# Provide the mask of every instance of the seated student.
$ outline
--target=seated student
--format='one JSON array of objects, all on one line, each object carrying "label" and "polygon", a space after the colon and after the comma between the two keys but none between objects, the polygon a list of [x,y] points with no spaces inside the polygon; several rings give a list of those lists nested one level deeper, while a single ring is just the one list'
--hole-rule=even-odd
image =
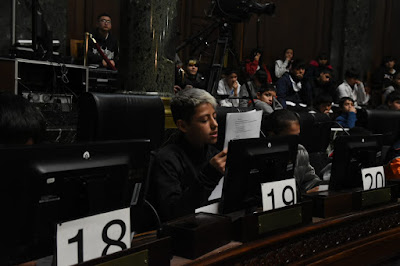
[{"label": "seated student", "polygon": [[359,72],[353,68],[351,68],[345,72],[345,79],[342,84],[339,85],[336,90],[337,95],[337,99],[340,99],[344,97],[348,97],[352,98],[356,106],[360,105],[364,105],[368,103],[369,99],[369,96],[366,91],[364,87],[364,84],[359,80],[359,76],[360,76]]},{"label": "seated student", "polygon": [[[294,173],[298,190],[302,193],[318,191],[317,186],[322,182],[319,177],[315,173],[314,168],[310,165],[309,160],[309,156],[307,150],[300,143],[298,146],[298,151]],[[300,134],[300,125],[298,117],[295,113],[285,109],[282,110],[278,110],[274,112],[268,117],[267,122],[267,131],[269,135],[276,135],[280,136],[289,135],[296,135]]]},{"label": "seated student", "polygon": [[257,48],[252,50],[251,54],[248,59],[246,59],[245,65],[246,73],[250,76],[248,77],[253,77],[256,72],[260,70],[264,71],[266,75],[266,82],[271,83],[272,83],[272,78],[270,73],[268,69],[265,64],[264,64],[262,59],[263,57],[263,51]]},{"label": "seated student", "polygon": [[244,86],[243,89],[238,81],[238,71],[233,69],[229,69],[225,71],[225,78],[221,79],[218,84],[217,95],[223,95],[234,98],[239,97],[244,99],[220,99],[219,102],[220,106],[225,107],[247,107],[248,99],[248,93]]},{"label": "seated student", "polygon": [[282,104],[283,108],[286,108],[286,100],[296,104],[303,103],[301,104],[312,105],[312,93],[311,88],[308,82],[304,79],[305,69],[305,62],[298,60],[294,60],[291,69],[289,73],[285,73],[276,83],[278,101]]},{"label": "seated student", "polygon": [[198,72],[199,68],[199,64],[198,60],[194,58],[190,58],[187,62],[186,67],[186,71],[181,71],[177,72],[182,74],[176,76],[176,82],[175,80],[176,85],[180,87],[180,89],[191,88],[198,88],[206,90],[207,85],[206,80],[201,73]]},{"label": "seated student", "polygon": [[293,59],[294,55],[294,50],[291,48],[285,48],[283,53],[283,57],[282,58],[275,61],[275,77],[278,79],[282,77],[285,73],[289,72],[292,66]]},{"label": "seated student", "polygon": [[357,120],[356,114],[357,112],[354,105],[354,101],[352,98],[348,97],[344,97],[339,100],[339,105],[340,113],[336,120],[340,125],[346,128],[351,128],[355,127],[355,124]]},{"label": "seated student", "polygon": [[331,111],[333,99],[332,98],[329,94],[320,94],[314,101],[314,106],[313,110],[316,112],[321,113],[323,113],[328,115],[333,112]]},{"label": "seated student", "polygon": [[171,107],[173,118],[179,131],[179,135],[175,141],[162,148],[154,157],[149,172],[149,186],[147,197],[158,212],[162,221],[173,219],[187,214],[194,213],[195,209],[206,204],[209,196],[225,172],[226,151],[219,152],[212,144],[217,143],[218,125],[216,119],[216,101],[209,93],[201,89],[189,88],[179,92],[172,98]]},{"label": "seated student", "polygon": [[8,145],[21,144],[30,145],[41,142],[45,134],[46,124],[45,120],[41,112],[31,103],[23,97],[8,93],[0,93],[0,145]]},{"label": "seated student", "polygon": [[399,72],[395,74],[393,79],[389,86],[385,88],[383,93],[382,98],[383,102],[387,101],[386,100],[387,95],[388,95],[393,92],[396,91],[400,92],[400,72]]},{"label": "seated student", "polygon": [[384,110],[390,110],[399,111],[400,109],[400,91],[394,91],[387,95],[387,96],[383,105],[377,107],[377,109]]},{"label": "seated student", "polygon": [[313,97],[314,99],[318,97],[319,95],[324,94],[329,94],[332,98],[334,100],[336,96],[336,87],[332,84],[334,84],[333,79],[333,74],[332,70],[327,68],[324,68],[319,70],[320,71],[318,76],[317,77],[313,77],[308,79],[312,90]]},{"label": "seated student", "polygon": [[317,56],[316,60],[311,60],[307,69],[307,76],[313,78],[315,77],[316,78],[320,75],[321,71],[325,69],[329,69],[332,71],[333,69],[329,62],[329,56],[327,52],[322,52]]},{"label": "seated student", "polygon": [[[269,81],[268,83],[268,77],[267,73],[263,70],[259,70],[253,75],[252,80],[251,80],[247,82],[248,87],[251,93],[251,96],[253,99],[257,98],[257,93],[261,87],[262,86],[265,84],[270,83]],[[244,88],[243,89],[247,90],[246,84],[242,86]]]},{"label": "seated student", "polygon": [[262,110],[264,115],[266,114],[270,114],[276,110],[283,109],[282,105],[277,101],[276,96],[276,90],[274,86],[272,84],[266,83],[261,86],[257,93],[257,99],[254,100],[256,110]]}]

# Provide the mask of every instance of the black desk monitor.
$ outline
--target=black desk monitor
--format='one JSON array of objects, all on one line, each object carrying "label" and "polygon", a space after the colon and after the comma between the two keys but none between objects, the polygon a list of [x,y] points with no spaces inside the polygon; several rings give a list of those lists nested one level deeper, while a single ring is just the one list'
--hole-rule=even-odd
[{"label": "black desk monitor", "polygon": [[382,135],[358,136],[350,136],[344,135],[336,138],[334,144],[334,149],[331,176],[329,184],[329,190],[334,190],[334,191],[357,188],[362,188],[362,182],[361,169],[382,165]]},{"label": "black desk monitor", "polygon": [[127,140],[123,141],[94,142],[90,143],[23,146],[0,148],[0,163],[2,190],[0,194],[2,214],[2,246],[0,261],[1,265],[15,264],[47,256],[53,254],[54,244],[55,223],[61,222],[130,206],[134,183],[139,179],[143,180],[147,170],[149,154],[149,140]]},{"label": "black desk monitor", "polygon": [[229,213],[242,210],[250,211],[256,207],[261,206],[261,184],[267,182],[276,181],[293,178],[294,170],[298,147],[298,136],[290,135],[292,136],[273,137],[253,139],[232,140],[229,143],[225,176],[222,197],[222,213]]},{"label": "black desk monitor", "polygon": [[392,145],[397,139],[400,133],[400,112],[391,110],[379,110],[374,109],[374,110],[365,110],[366,116],[366,121],[367,125],[366,126],[372,133],[377,134],[383,134],[384,136],[383,141],[384,145]]}]

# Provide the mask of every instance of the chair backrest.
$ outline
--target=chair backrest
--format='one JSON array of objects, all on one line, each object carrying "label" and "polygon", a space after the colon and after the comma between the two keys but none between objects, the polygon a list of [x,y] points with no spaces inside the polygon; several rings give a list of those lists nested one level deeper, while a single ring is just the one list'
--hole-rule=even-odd
[{"label": "chair backrest", "polygon": [[309,153],[314,152],[325,152],[330,142],[331,130],[333,123],[329,116],[325,114],[319,113],[312,114],[307,112],[299,112],[299,118],[301,130],[300,135],[300,143],[306,148]]},{"label": "chair backrest", "polygon": [[365,110],[362,114],[360,111],[360,116],[361,116],[359,120],[364,122],[365,124],[362,125],[375,134],[383,134],[384,136],[383,141],[385,145],[390,145],[399,138],[400,130],[400,111],[371,109],[372,110]]},{"label": "chair backrest", "polygon": [[151,149],[157,149],[161,144],[163,140],[165,124],[165,115],[163,101],[157,96],[143,95],[121,94],[91,93],[83,93],[79,99],[79,111],[77,133],[78,141],[116,140],[123,139],[151,139]]},{"label": "chair backrest", "polygon": [[72,39],[70,39],[70,53],[73,58],[83,57],[83,48],[84,40]]}]

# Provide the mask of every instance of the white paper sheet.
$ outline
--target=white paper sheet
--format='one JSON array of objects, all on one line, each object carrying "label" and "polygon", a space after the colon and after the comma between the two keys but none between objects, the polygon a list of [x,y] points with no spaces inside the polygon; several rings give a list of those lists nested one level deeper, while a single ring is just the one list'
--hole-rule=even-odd
[{"label": "white paper sheet", "polygon": [[226,117],[226,127],[225,136],[224,149],[226,149],[230,140],[237,139],[241,139],[256,138],[260,137],[260,133],[262,116],[262,110],[257,111],[253,110],[252,111],[239,113],[228,113]]}]

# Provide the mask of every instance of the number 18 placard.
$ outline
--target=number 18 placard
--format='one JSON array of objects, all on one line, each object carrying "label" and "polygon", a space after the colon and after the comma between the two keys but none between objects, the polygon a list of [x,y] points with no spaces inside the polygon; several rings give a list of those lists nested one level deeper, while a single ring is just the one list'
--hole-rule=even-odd
[{"label": "number 18 placard", "polygon": [[97,215],[91,216],[76,220],[58,224],[57,227],[57,266],[68,265],[72,265],[103,256],[129,248],[130,248],[130,209],[127,208]]}]

